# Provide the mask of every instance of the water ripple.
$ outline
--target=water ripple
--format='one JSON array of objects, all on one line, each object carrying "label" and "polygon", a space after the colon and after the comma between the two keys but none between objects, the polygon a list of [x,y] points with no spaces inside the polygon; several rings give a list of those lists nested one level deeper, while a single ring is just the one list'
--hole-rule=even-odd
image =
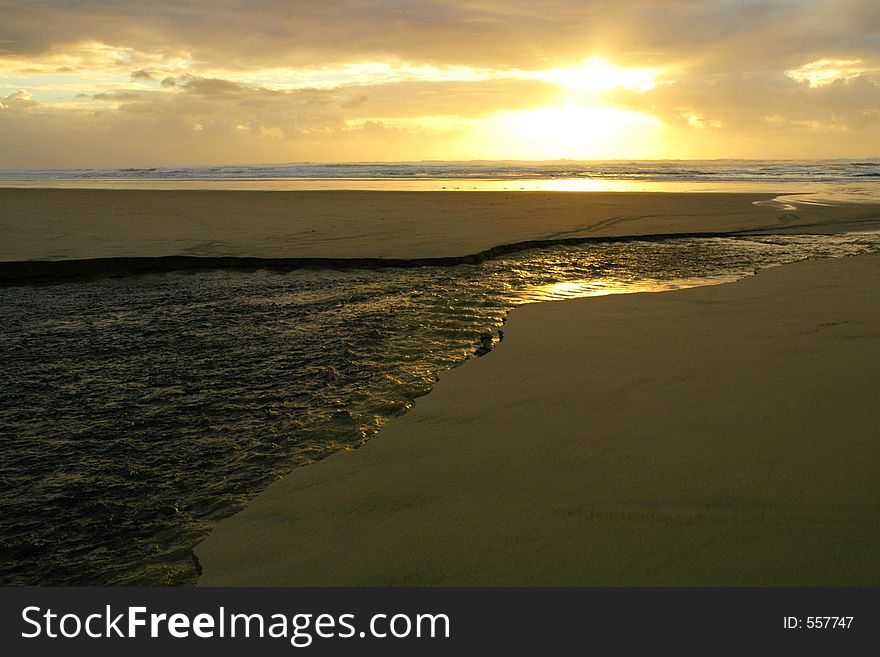
[{"label": "water ripple", "polygon": [[0,582],[7,585],[54,584],[187,585],[198,578],[190,550],[218,520],[239,510],[272,480],[338,450],[356,448],[430,389],[439,373],[491,348],[509,308],[521,303],[618,292],[665,289],[732,280],[760,268],[806,258],[847,255],[880,249],[880,235],[854,235],[675,240],[562,247],[525,252],[473,265],[408,269],[175,273],[45,287],[0,289],[0,362],[4,375],[0,387]]}]

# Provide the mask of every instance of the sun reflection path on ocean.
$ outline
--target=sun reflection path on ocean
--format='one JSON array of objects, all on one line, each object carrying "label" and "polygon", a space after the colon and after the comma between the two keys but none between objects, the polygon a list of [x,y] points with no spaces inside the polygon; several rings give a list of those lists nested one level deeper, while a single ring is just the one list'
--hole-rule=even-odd
[{"label": "sun reflection path on ocean", "polygon": [[622,179],[582,176],[548,178],[319,178],[77,178],[3,178],[0,186],[14,188],[97,189],[283,191],[329,191],[334,190],[436,192],[487,192],[640,193],[649,192],[672,193],[744,193],[772,197],[755,201],[755,205],[766,205],[786,211],[794,210],[799,205],[832,205],[844,203],[865,203],[880,204],[880,185],[822,181],[796,181],[676,180]]}]

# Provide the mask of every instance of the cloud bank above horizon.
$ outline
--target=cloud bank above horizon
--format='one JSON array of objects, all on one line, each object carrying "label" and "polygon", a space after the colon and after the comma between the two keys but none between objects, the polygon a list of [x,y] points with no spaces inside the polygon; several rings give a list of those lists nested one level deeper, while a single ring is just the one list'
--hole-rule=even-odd
[{"label": "cloud bank above horizon", "polygon": [[6,1],[0,9],[0,169],[317,161],[456,159],[815,158],[880,156],[880,5],[874,1],[641,0],[636,2],[483,0],[338,2],[261,0],[246,2],[28,1]]}]

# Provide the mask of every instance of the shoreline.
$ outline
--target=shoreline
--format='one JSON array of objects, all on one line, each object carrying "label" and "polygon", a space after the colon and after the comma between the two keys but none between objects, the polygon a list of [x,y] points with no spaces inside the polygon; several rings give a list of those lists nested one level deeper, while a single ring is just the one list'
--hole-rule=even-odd
[{"label": "shoreline", "polygon": [[169,256],[98,258],[75,260],[46,260],[0,261],[0,287],[31,286],[58,284],[153,274],[221,270],[249,272],[264,270],[286,272],[302,269],[336,269],[341,270],[395,268],[414,268],[430,266],[454,266],[462,264],[477,264],[493,258],[530,249],[571,245],[624,243],[633,241],[656,242],[676,239],[699,238],[716,238],[771,234],[758,231],[734,231],[725,233],[682,233],[610,237],[582,237],[535,240],[499,245],[477,253],[460,256],[402,259],[364,258],[267,258],[224,256]]},{"label": "shoreline", "polygon": [[[447,372],[413,410],[385,427],[380,435],[355,452],[334,454],[271,485],[240,513],[220,522],[195,552],[204,571],[199,585],[400,585],[803,586],[876,585],[880,579],[870,548],[880,536],[880,497],[871,483],[880,472],[880,447],[868,439],[880,416],[870,403],[880,362],[873,327],[880,315],[870,296],[880,280],[880,255],[811,261],[765,270],[734,283],[655,294],[646,293],[518,306],[505,327],[504,349]],[[582,344],[602,346],[585,355]]]},{"label": "shoreline", "polygon": [[266,192],[179,190],[57,190],[0,188],[0,261],[64,260],[172,256],[351,259],[356,258],[411,260],[421,258],[462,257],[504,244],[561,238],[614,237],[692,233],[723,233],[747,231],[789,231],[842,232],[858,227],[880,227],[880,204],[845,203],[833,206],[803,205],[793,211],[765,203],[776,195],[756,193],[588,192],[502,192],[322,191]]},{"label": "shoreline", "polygon": [[142,274],[207,269],[257,269],[413,267],[473,263],[514,251],[550,245],[639,239],[654,240],[678,237],[719,237],[743,234],[821,234],[880,228],[880,204],[848,203],[825,207],[806,203],[793,209],[770,202],[774,195],[738,192],[648,192],[262,191],[32,189],[0,188],[0,286],[41,284]]},{"label": "shoreline", "polygon": [[[730,583],[714,562],[703,565],[716,579],[703,581],[665,571],[653,580],[639,569],[654,553],[615,561],[647,532],[661,537],[653,549],[665,559],[677,559],[668,550],[684,545],[676,527],[689,527],[684,543],[721,540],[715,530],[735,534],[739,527],[788,535],[814,528],[845,541],[873,541],[878,536],[860,534],[860,526],[876,527],[872,509],[798,507],[761,499],[757,507],[720,508],[714,498],[679,508],[657,508],[657,497],[646,496],[633,505],[619,488],[610,502],[598,482],[592,484],[599,501],[582,504],[553,496],[582,494],[574,465],[596,466],[605,483],[629,476],[627,487],[637,491],[651,471],[626,475],[627,468],[669,464],[669,454],[655,449],[644,455],[629,444],[633,419],[646,415],[641,407],[629,413],[620,396],[641,395],[658,375],[651,363],[669,356],[675,325],[703,327],[703,313],[650,315],[653,302],[640,302],[617,332],[577,333],[596,322],[595,306],[585,305],[532,331],[517,318],[537,311],[517,309],[508,337],[525,325],[528,347],[502,377],[479,383],[449,372],[414,411],[394,420],[364,448],[294,471],[289,480],[313,482],[297,489],[293,505],[266,502],[286,479],[261,494],[239,515],[223,521],[196,550],[206,573],[203,584],[546,584],[629,585]],[[558,244],[748,235],[831,233],[880,228],[880,204],[780,207],[764,195],[747,193],[549,192],[241,192],[0,189],[0,229],[7,258],[0,257],[0,285],[28,285],[193,269],[286,270],[299,267],[416,267],[474,262],[520,249]],[[699,331],[673,353],[691,369],[681,379],[705,384],[687,392],[695,398],[719,385],[751,386],[769,399],[778,392],[744,370],[727,382],[722,375],[742,365]],[[768,311],[781,317],[852,313],[842,299],[869,278],[861,270],[820,308],[804,291],[826,286],[822,276],[811,275],[797,305],[778,298]],[[769,565],[757,575],[739,563],[744,582],[787,585],[801,582],[774,549],[762,554],[783,575],[768,579]],[[729,314],[715,332],[755,315],[735,294],[733,300],[701,302],[710,313],[725,305]],[[826,369],[803,373],[786,386],[798,397],[841,365],[826,357]],[[571,542],[586,531],[597,538],[587,555],[606,564],[600,572],[586,572]],[[687,396],[649,389],[658,395],[649,414],[660,423]],[[870,570],[861,557],[835,575],[834,581],[859,585]],[[691,426],[682,436],[666,436],[667,441],[708,459]],[[579,403],[604,393],[611,416],[583,416]],[[598,423],[601,427],[599,447],[571,444],[570,436]],[[731,410],[729,400],[714,398],[702,402],[710,424]],[[582,346],[599,344],[602,358],[617,357],[614,366],[604,366],[580,353]],[[714,462],[698,493],[705,496],[727,465]],[[549,565],[523,580],[533,561],[565,560],[566,572]],[[739,360],[764,353],[771,362],[777,355],[758,339]],[[819,332],[852,322],[833,318],[804,325]],[[870,350],[846,361],[855,370],[877,357]],[[349,544],[366,562],[354,568],[339,544]],[[510,339],[485,362],[509,362]],[[849,555],[813,545],[812,553],[852,561]],[[780,360],[764,374],[810,364]],[[755,391],[736,389],[732,397],[756,404]],[[287,542],[301,527],[309,529],[305,544]],[[496,562],[512,546],[525,546],[513,560]],[[863,417],[865,411],[850,407],[844,423]],[[271,548],[266,555],[249,543],[254,536]],[[543,437],[540,445],[520,433],[530,428]],[[466,391],[449,397],[447,378]],[[752,470],[740,466],[733,478],[747,480]],[[450,544],[452,555],[436,554],[435,546]],[[307,572],[306,579],[283,574],[290,568]],[[763,317],[761,327],[772,333],[775,322]],[[616,381],[633,389],[602,390]],[[874,453],[862,453],[859,462],[871,465]],[[504,449],[512,434],[516,459]],[[296,554],[294,561],[277,561],[276,554]],[[253,569],[251,552],[267,564]],[[319,512],[329,500],[331,513],[324,519]],[[354,484],[351,490],[340,490],[338,480]],[[748,447],[766,458],[759,443]],[[823,408],[821,399],[803,410]],[[432,454],[429,443],[446,450]],[[573,388],[593,385],[593,393]],[[812,475],[817,466],[802,463]]]}]

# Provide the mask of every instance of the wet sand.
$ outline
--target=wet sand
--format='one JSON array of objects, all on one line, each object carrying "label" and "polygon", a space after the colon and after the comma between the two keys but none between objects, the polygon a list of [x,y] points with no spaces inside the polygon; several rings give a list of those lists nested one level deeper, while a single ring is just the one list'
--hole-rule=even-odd
[{"label": "wet sand", "polygon": [[337,454],[299,470],[269,487],[242,512],[220,523],[196,552],[204,570],[201,585],[515,585],[878,586],[880,579],[875,550],[880,538],[880,404],[880,303],[880,255],[799,263],[765,271],[736,283],[655,294],[647,293],[525,305],[512,311],[502,345],[492,354],[445,373],[432,392],[358,451]]},{"label": "wet sand", "polygon": [[[433,391],[361,449],[299,469],[266,490],[243,512],[224,521],[196,548],[206,585],[481,585],[485,584],[688,585],[878,585],[875,549],[880,533],[880,442],[877,437],[880,358],[880,256],[787,265],[736,283],[708,288],[537,304],[516,309],[505,329],[505,341],[495,353],[444,374]],[[71,260],[145,258],[164,256],[283,258],[454,258],[522,241],[677,234],[721,234],[741,231],[820,232],[880,228],[880,207],[861,204],[783,208],[761,194],[422,192],[244,192],[0,189],[0,262],[13,268],[26,261]]]},{"label": "wet sand", "polygon": [[792,210],[777,204],[754,205],[774,198],[769,194],[616,192],[457,192],[297,191],[293,192],[43,189],[0,189],[0,262],[175,256],[285,258],[357,258],[398,259],[460,257],[502,245],[531,240],[693,233],[726,233],[744,230],[830,232],[880,226],[880,205],[844,204],[833,207],[802,205]]}]

